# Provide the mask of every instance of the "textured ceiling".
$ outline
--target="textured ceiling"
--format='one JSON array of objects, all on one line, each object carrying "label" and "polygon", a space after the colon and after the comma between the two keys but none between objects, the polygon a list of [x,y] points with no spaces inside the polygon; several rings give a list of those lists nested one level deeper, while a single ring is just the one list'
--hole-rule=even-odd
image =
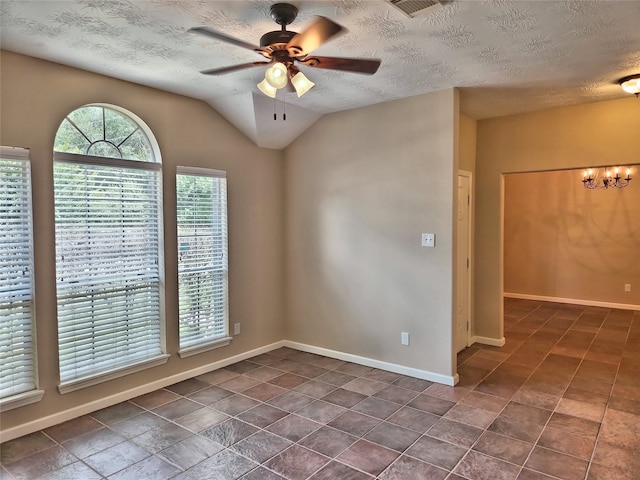
[{"label": "textured ceiling", "polygon": [[316,15],[327,16],[348,30],[321,46],[313,53],[325,56],[343,56],[382,59],[382,65],[374,76],[300,67],[317,86],[300,99],[290,92],[286,96],[287,122],[273,120],[274,106],[280,114],[284,106],[262,95],[255,86],[264,76],[264,66],[213,77],[201,75],[198,70],[263,60],[256,52],[186,32],[192,26],[207,26],[256,45],[263,33],[281,28],[270,19],[269,8],[273,1],[137,0],[1,1],[1,46],[5,49],[205,100],[258,145],[282,149],[323,114],[455,87],[462,88],[462,112],[479,119],[572,104],[619,98],[625,95],[616,83],[620,77],[640,72],[640,1],[536,0],[497,0],[451,1],[426,16],[410,18],[383,0],[293,1],[300,13],[288,30],[302,31]]}]

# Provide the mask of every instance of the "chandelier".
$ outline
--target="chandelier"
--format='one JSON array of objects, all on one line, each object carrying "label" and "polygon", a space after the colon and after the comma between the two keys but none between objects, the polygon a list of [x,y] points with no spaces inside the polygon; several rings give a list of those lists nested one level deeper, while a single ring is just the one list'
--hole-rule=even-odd
[{"label": "chandelier", "polygon": [[592,168],[584,171],[582,181],[585,188],[590,189],[624,188],[624,187],[628,186],[631,180],[631,168],[626,168],[626,178],[620,177],[619,168],[615,167],[612,174],[611,169],[607,167],[608,168],[604,168],[604,175],[600,176],[599,173],[600,169],[596,169],[595,176]]}]

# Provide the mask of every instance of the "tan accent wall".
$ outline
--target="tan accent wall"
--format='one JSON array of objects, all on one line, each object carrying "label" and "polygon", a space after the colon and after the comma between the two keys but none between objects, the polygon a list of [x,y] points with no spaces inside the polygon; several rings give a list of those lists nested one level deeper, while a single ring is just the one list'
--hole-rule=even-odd
[{"label": "tan accent wall", "polygon": [[604,165],[614,162],[631,162],[640,157],[639,134],[640,115],[638,99],[629,97],[619,100],[587,104],[479,121],[477,135],[475,246],[475,285],[474,318],[476,335],[497,339],[502,337],[502,312],[503,274],[502,243],[503,239],[502,216],[503,174],[523,172],[568,169]]},{"label": "tan accent wall", "polygon": [[[640,185],[633,180],[626,189],[588,190],[583,187],[581,170],[559,171],[505,175],[504,242],[504,289],[506,293],[522,294],[611,303],[640,305]],[[631,284],[632,292],[624,292],[624,284]],[[636,177],[639,169],[634,169]]]},{"label": "tan accent wall", "polygon": [[[477,121],[465,115],[460,114],[459,133],[459,169],[472,173],[471,183],[471,209],[470,213],[471,217],[470,240],[470,247],[471,255],[469,267],[470,271],[470,293],[471,305],[469,305],[469,319],[470,327],[469,329],[472,335],[474,331],[474,314],[473,301],[475,293],[475,279],[473,274],[475,267],[475,207],[476,150],[477,138]],[[454,284],[458,283],[456,278]]]},{"label": "tan accent wall", "polygon": [[459,154],[459,169],[471,172],[475,172],[476,164],[476,153],[477,131],[477,121],[465,115],[460,114],[460,123],[459,128],[460,136],[459,143],[460,147]]},{"label": "tan accent wall", "polygon": [[[205,103],[199,101],[71,68],[3,51],[1,55],[1,121],[0,140],[3,145],[30,149],[32,166],[35,240],[35,274],[38,356],[41,388],[46,391],[43,401],[2,414],[2,428],[6,429],[55,414],[150,382],[194,369],[284,339],[283,273],[284,253],[283,186],[283,152],[258,148]],[[163,159],[165,265],[167,332],[167,350],[171,357],[166,365],[64,395],[58,394],[58,384],[52,150],[56,130],[68,112],[88,103],[104,103],[118,105],[136,114],[149,125],[159,143]],[[182,359],[177,354],[177,277],[175,203],[175,165],[186,165],[226,170],[228,180],[230,321],[242,323],[242,333],[227,347]]]},{"label": "tan accent wall", "polygon": [[[453,89],[325,116],[301,136],[286,152],[286,264],[287,334],[289,340],[450,376],[455,373],[452,343],[453,186],[457,169],[456,149],[458,92]],[[436,234],[436,248],[420,246],[422,232]],[[401,331],[410,332],[410,347],[401,346]]]}]

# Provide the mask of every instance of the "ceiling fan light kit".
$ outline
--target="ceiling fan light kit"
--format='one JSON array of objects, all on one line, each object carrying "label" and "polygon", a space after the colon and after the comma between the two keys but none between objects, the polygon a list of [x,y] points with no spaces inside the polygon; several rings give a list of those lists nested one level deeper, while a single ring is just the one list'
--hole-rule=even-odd
[{"label": "ceiling fan light kit", "polygon": [[297,62],[308,67],[346,71],[371,75],[376,72],[381,62],[377,59],[366,59],[311,56],[311,52],[330,39],[344,30],[341,26],[325,17],[319,16],[301,33],[286,30],[286,26],[295,20],[299,9],[289,3],[275,3],[270,8],[270,13],[273,20],[281,26],[281,30],[265,33],[260,39],[260,46],[250,44],[207,27],[190,28],[190,32],[206,36],[257,52],[268,60],[200,71],[207,75],[219,75],[257,66],[269,65],[265,73],[265,78],[257,86],[260,91],[271,98],[275,98],[278,90],[290,85],[296,92],[299,98],[315,85],[293,64]]}]

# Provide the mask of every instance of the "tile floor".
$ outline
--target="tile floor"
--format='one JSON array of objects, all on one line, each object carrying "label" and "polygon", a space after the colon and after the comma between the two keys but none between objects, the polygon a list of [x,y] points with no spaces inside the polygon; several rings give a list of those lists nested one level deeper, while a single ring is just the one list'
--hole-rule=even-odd
[{"label": "tile floor", "polygon": [[503,348],[472,346],[459,354],[460,383],[455,388],[285,348],[262,355],[6,443],[1,445],[1,479],[34,479],[193,480],[197,479],[294,480],[426,480],[430,479],[519,480],[550,479],[628,480],[640,478],[640,312],[627,311],[518,300],[505,300],[506,344]]}]

